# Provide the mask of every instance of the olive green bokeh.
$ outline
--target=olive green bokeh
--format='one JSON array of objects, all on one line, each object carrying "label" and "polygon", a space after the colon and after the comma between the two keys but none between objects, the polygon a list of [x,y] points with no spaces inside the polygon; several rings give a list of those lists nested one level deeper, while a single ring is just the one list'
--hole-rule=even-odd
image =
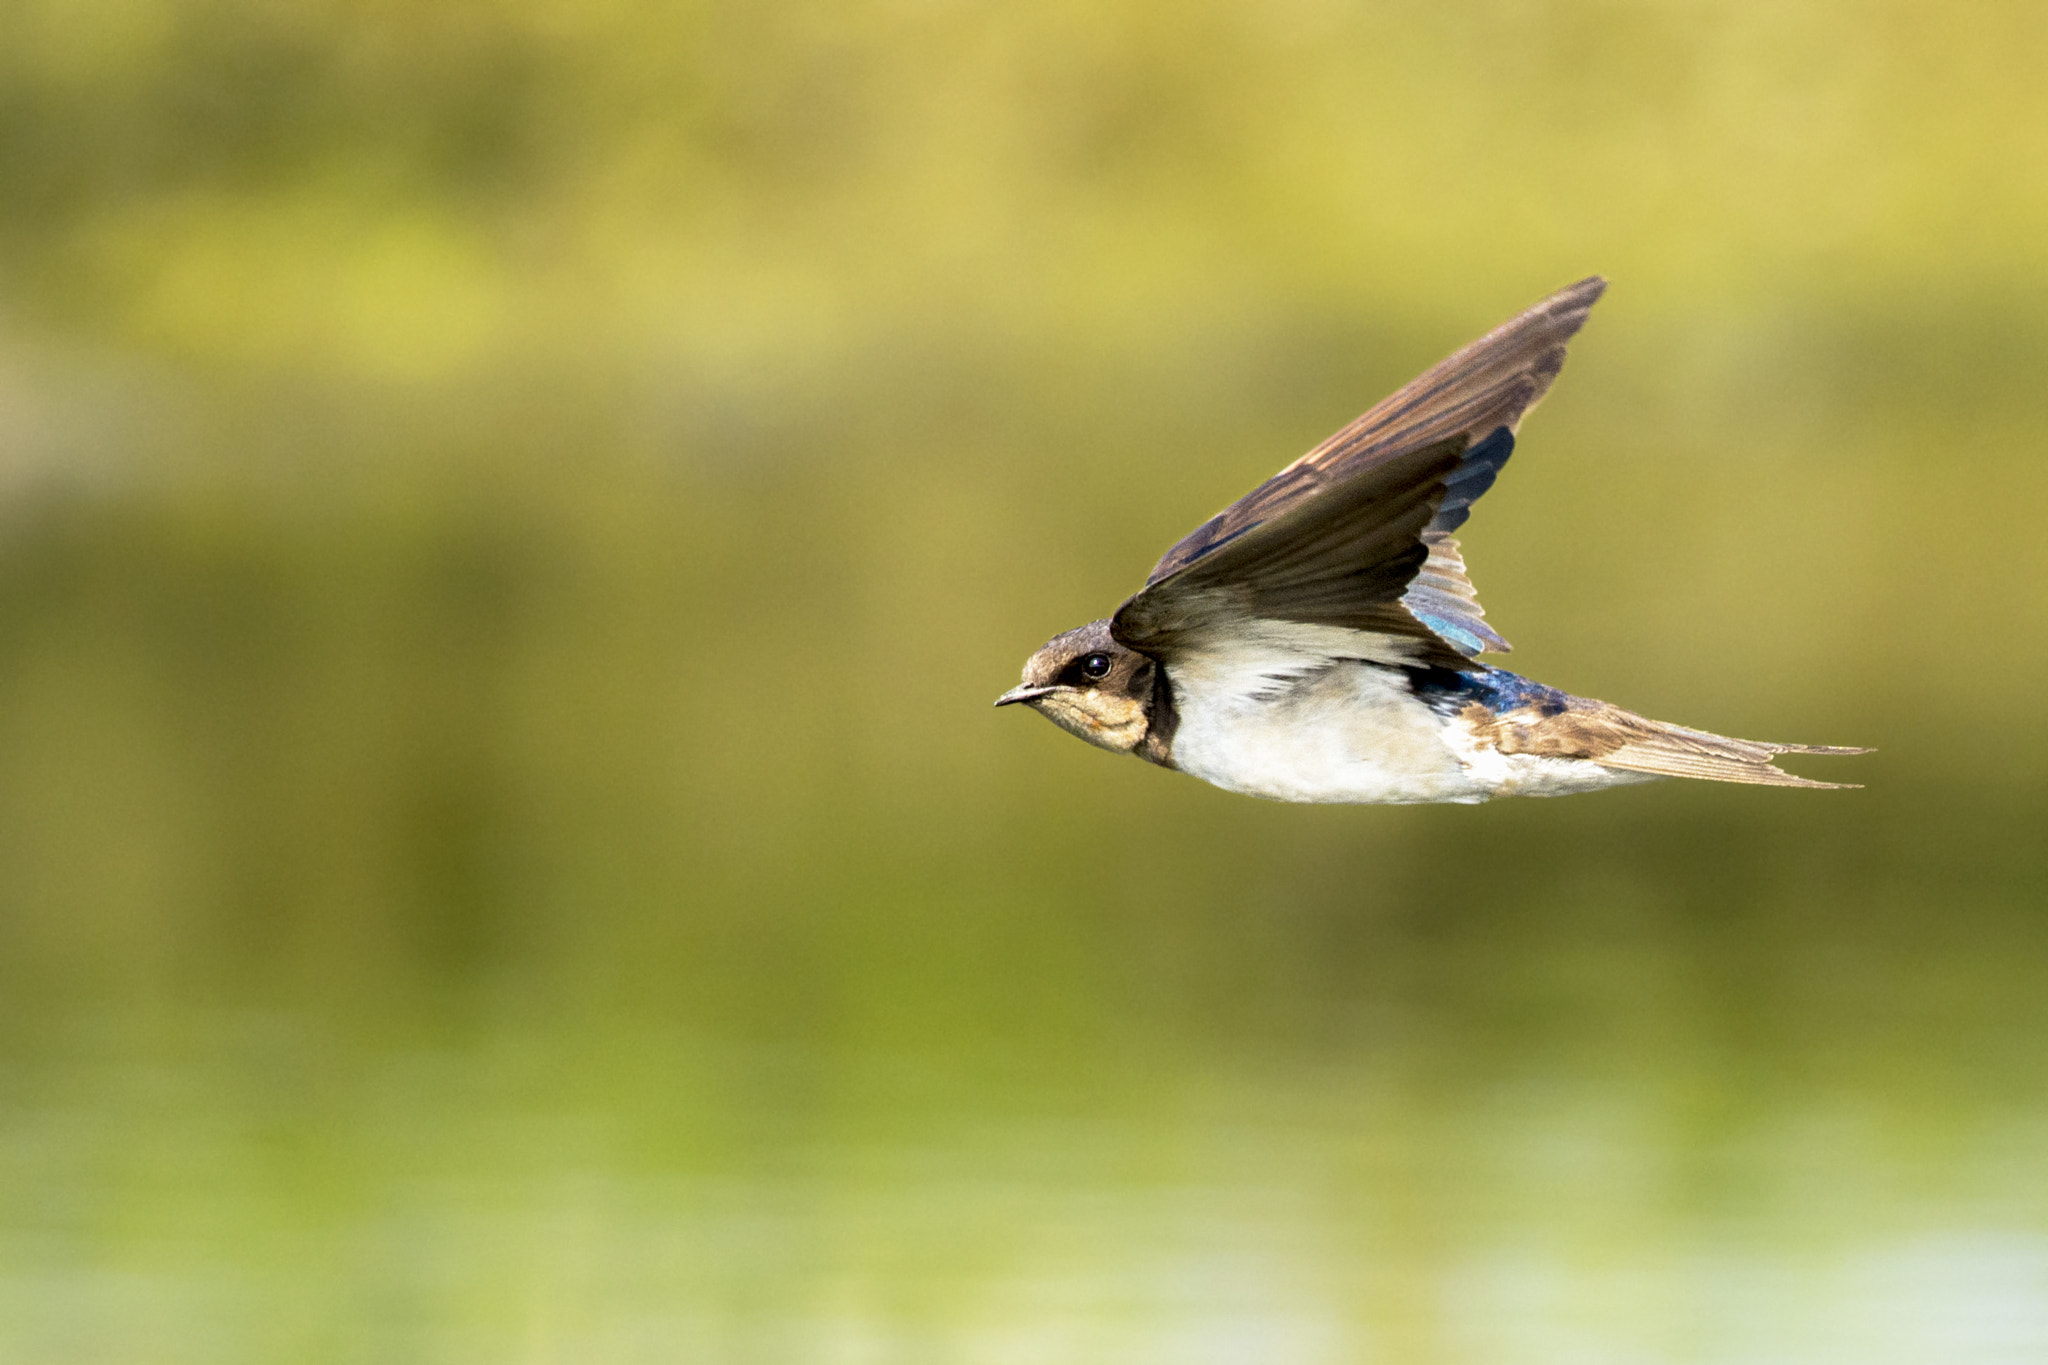
[{"label": "olive green bokeh", "polygon": [[[962,4],[266,3],[262,0],[25,0],[0,18],[0,1356],[41,1362],[432,1361],[2012,1361],[2048,1352],[2048,720],[2035,692],[2047,671],[2048,11],[2027,3]],[[1414,372],[1551,288],[1598,269],[1616,281],[1465,545],[1514,667],[1547,682],[1722,733],[1878,747],[1874,757],[1792,765],[1867,790],[1814,794],[1681,784],[1465,810],[1270,807],[1091,750],[991,701],[1045,636],[1114,607],[1168,542]]]}]

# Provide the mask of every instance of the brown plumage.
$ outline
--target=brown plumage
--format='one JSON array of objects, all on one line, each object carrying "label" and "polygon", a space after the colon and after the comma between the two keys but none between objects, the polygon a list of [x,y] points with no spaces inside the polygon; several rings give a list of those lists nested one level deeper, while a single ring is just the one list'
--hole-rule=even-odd
[{"label": "brown plumage", "polygon": [[1171,547],[1148,575],[1148,585],[1158,583],[1224,541],[1233,539],[1343,481],[1359,477],[1376,465],[1416,453],[1417,448],[1443,442],[1456,451],[1499,426],[1514,431],[1562,370],[1568,341],[1581,329],[1592,306],[1607,288],[1605,279],[1594,275],[1558,292],[1457,351],[1379,403]]},{"label": "brown plumage", "polygon": [[[1453,667],[1482,649],[1507,651],[1509,642],[1487,627],[1452,531],[1466,519],[1468,503],[1486,489],[1512,446],[1511,434],[1559,374],[1570,341],[1607,285],[1594,276],[1558,292],[1443,360],[1183,538],[1154,567],[1145,586],[1113,618],[1117,639],[1136,648],[1169,654],[1177,643],[1199,635],[1220,615],[1259,617],[1383,633],[1411,640],[1416,658]],[[1440,626],[1449,619],[1470,639],[1446,638]],[[1498,454],[1472,463],[1489,445]]]},{"label": "brown plumage", "polygon": [[1863,748],[1775,743],[1731,738],[1649,719],[1599,700],[1571,697],[1561,710],[1529,705],[1496,715],[1479,703],[1465,707],[1460,717],[1472,726],[1476,742],[1502,753],[1591,760],[1606,767],[1641,773],[1764,785],[1838,789],[1861,785],[1819,782],[1789,774],[1771,763],[1780,754],[1854,755],[1870,752]]}]

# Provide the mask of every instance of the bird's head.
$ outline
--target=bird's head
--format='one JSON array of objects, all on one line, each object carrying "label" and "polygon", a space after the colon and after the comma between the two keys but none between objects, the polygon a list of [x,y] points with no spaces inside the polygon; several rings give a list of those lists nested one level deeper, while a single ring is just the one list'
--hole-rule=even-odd
[{"label": "bird's head", "polygon": [[1158,679],[1154,659],[1116,643],[1105,618],[1057,635],[1032,655],[1023,668],[1022,683],[997,699],[996,706],[1025,703],[1068,731],[1092,744],[1118,753],[1129,753],[1144,741],[1149,728],[1153,691]]}]

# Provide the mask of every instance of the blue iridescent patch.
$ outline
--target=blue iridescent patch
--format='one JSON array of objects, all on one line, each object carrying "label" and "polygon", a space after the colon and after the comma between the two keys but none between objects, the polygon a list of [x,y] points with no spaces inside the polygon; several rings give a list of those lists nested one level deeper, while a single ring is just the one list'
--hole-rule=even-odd
[{"label": "blue iridescent patch", "polygon": [[1564,713],[1572,700],[1569,694],[1497,668],[1454,669],[1430,666],[1404,668],[1415,695],[1438,714],[1450,716],[1477,701],[1495,715],[1528,707],[1545,717]]},{"label": "blue iridescent patch", "polygon": [[1504,426],[1495,429],[1467,450],[1456,467],[1445,478],[1446,495],[1431,524],[1431,529],[1444,532],[1456,531],[1469,518],[1471,505],[1489,490],[1514,449],[1514,435]]},{"label": "blue iridescent patch", "polygon": [[1488,646],[1486,641],[1472,631],[1445,616],[1419,609],[1413,600],[1405,602],[1411,614],[1452,647],[1469,656],[1484,652]]}]

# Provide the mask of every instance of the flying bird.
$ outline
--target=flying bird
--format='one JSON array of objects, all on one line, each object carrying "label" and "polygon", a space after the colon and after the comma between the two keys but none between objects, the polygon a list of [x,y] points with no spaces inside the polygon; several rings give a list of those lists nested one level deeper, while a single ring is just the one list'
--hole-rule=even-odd
[{"label": "flying bird", "polygon": [[1597,275],[1561,290],[1450,356],[1179,541],[1113,615],[1056,635],[1026,661],[1022,681],[995,705],[1025,704],[1089,743],[1195,776],[1230,791],[1285,801],[1329,803],[1478,803],[1498,796],[1578,793],[1673,776],[1777,786],[1836,788],[1787,773],[1772,763],[1780,754],[1863,754],[1864,749],[1747,741],[1650,720],[1602,701],[1574,696],[1478,661],[1477,655],[1511,648],[1486,622],[1454,535],[1514,450],[1517,427],[1559,374],[1570,341],[1607,285]]}]

